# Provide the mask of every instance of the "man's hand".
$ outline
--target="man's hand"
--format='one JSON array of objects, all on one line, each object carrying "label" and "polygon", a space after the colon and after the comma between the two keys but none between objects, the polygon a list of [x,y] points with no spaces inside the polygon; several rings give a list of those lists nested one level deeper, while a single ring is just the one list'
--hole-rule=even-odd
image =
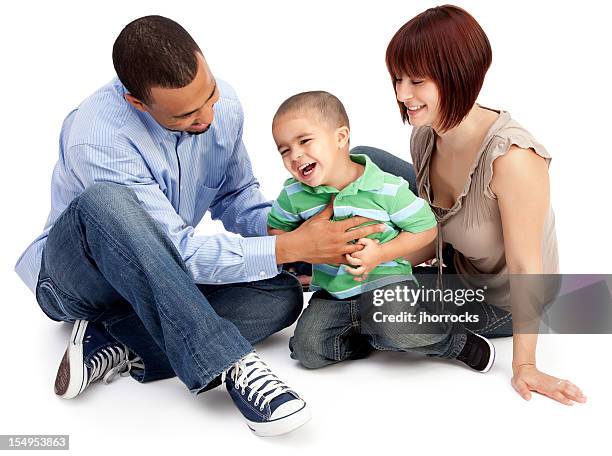
[{"label": "man's hand", "polygon": [[346,267],[347,272],[355,276],[354,280],[358,282],[364,281],[372,270],[381,263],[383,262],[383,253],[378,240],[374,240],[369,238],[362,238],[357,242],[365,247],[362,250],[353,254],[347,254],[346,259],[349,265],[358,267],[354,268],[350,266]]},{"label": "man's hand", "polygon": [[303,261],[313,264],[319,264],[324,263],[337,264],[346,262],[345,255],[354,253],[362,250],[364,246],[360,244],[348,244],[352,241],[363,238],[371,234],[384,231],[384,224],[376,224],[358,228],[354,228],[373,219],[357,216],[341,221],[329,221],[333,214],[333,199],[325,209],[315,216],[310,218],[294,231],[277,236],[276,245],[276,258],[277,264],[299,261]]}]

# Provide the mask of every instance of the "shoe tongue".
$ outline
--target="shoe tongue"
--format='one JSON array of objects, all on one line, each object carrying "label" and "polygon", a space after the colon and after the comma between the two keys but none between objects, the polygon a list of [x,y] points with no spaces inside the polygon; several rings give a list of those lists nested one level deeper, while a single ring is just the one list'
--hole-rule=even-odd
[{"label": "shoe tongue", "polygon": [[[251,385],[260,379],[266,376],[268,374],[263,374],[261,375],[260,375],[251,379],[249,379],[249,385]],[[262,388],[267,385],[268,385],[271,380],[267,380],[262,386]]]},{"label": "shoe tongue", "polygon": [[[292,400],[296,398],[292,393],[290,394],[284,393],[274,399],[270,403],[273,411],[276,407],[289,400]],[[281,384],[278,379],[272,378],[267,380],[257,388],[257,393],[267,388],[271,383],[275,384],[278,388],[283,388],[284,385]],[[249,381],[249,387],[250,387],[259,380],[269,374],[259,375],[261,376],[256,377]],[[273,388],[262,396],[262,400],[269,394],[275,393],[276,389],[277,388]]]},{"label": "shoe tongue", "polygon": [[86,329],[83,343],[84,357],[88,358],[98,351],[102,348],[112,346],[116,346],[120,348],[121,344],[117,341],[100,325],[95,323],[89,322]]}]

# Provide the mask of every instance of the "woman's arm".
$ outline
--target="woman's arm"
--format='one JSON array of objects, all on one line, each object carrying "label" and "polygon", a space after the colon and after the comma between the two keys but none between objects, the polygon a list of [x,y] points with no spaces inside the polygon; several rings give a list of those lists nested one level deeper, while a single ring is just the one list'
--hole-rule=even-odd
[{"label": "woman's arm", "polygon": [[380,245],[381,255],[382,253],[381,262],[391,261],[402,257],[407,258],[412,255],[412,256],[433,244],[437,234],[437,228],[436,226],[419,233],[413,233],[405,231],[400,232],[397,237],[390,241]]},{"label": "woman's arm", "polygon": [[510,277],[510,291],[513,321],[525,321],[531,318],[531,328],[519,327],[514,323],[515,333],[513,339],[513,373],[512,384],[515,389],[524,399],[529,400],[531,396],[530,391],[536,391],[569,406],[573,401],[584,402],[586,398],[575,385],[570,382],[553,377],[539,371],[536,367],[536,356],[537,330],[539,323],[537,311],[531,305],[528,291],[521,283],[527,274],[543,274],[541,249],[544,223],[550,205],[548,168],[546,161],[530,149],[523,149],[513,145],[507,154],[494,161],[491,189],[497,198],[502,222],[506,260]]},{"label": "woman's arm", "polygon": [[433,227],[418,233],[413,233],[405,231],[400,232],[394,239],[388,242],[381,244],[369,238],[360,239],[358,243],[364,245],[364,249],[359,252],[346,256],[348,263],[356,267],[347,269],[347,272],[356,276],[355,281],[364,281],[373,269],[380,264],[404,257],[415,251],[419,251],[431,243],[436,238],[437,232],[437,226]]},{"label": "woman's arm", "polygon": [[436,258],[435,247],[436,245],[435,236],[433,241],[428,243],[425,247],[411,252],[405,255],[404,258],[411,263],[412,266],[417,266],[423,263],[427,262]]}]

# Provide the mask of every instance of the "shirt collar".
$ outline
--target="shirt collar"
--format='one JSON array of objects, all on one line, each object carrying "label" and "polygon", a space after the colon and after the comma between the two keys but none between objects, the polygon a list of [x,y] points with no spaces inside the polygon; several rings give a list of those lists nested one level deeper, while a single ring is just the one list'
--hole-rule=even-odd
[{"label": "shirt collar", "polygon": [[143,123],[146,127],[150,134],[158,140],[169,137],[173,137],[178,140],[182,136],[182,132],[177,132],[169,130],[161,125],[147,112],[142,112],[138,110],[130,104],[124,99],[124,94],[129,92],[117,77],[115,79],[115,85],[119,94],[125,103],[128,103],[129,107]]},{"label": "shirt collar", "polygon": [[367,155],[361,154],[350,154],[349,157],[353,162],[361,164],[365,166],[364,172],[359,178],[352,182],[340,191],[333,187],[325,185],[310,187],[302,183],[304,190],[310,193],[318,194],[323,193],[335,193],[343,195],[353,195],[360,191],[369,191],[378,190],[382,188],[384,184],[384,172],[375,164],[371,160]]}]

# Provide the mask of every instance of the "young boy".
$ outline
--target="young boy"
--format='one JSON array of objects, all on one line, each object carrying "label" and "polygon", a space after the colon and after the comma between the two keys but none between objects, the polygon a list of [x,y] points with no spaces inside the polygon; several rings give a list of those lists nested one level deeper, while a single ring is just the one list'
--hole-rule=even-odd
[{"label": "young boy", "polygon": [[[368,303],[360,299],[365,293],[384,287],[415,286],[411,264],[403,258],[410,253],[424,247],[435,239],[437,232],[435,217],[424,200],[415,196],[402,178],[383,172],[365,155],[349,155],[349,121],[343,104],[334,96],[321,90],[294,95],[281,104],[273,119],[272,133],[285,167],[294,176],[287,180],[268,217],[269,233],[276,234],[293,230],[306,220],[320,212],[333,200],[333,221],[353,216],[363,216],[385,224],[386,230],[357,241],[365,247],[359,252],[346,256],[347,265],[314,264],[311,290],[316,291],[297,323],[295,333],[290,341],[291,357],[298,360],[306,367],[317,368],[346,359],[362,357],[373,349],[420,352],[428,355],[458,359],[483,373],[490,368],[494,357],[493,346],[485,339],[472,333],[458,333],[453,325],[430,325],[431,334],[424,334],[412,324],[378,326],[376,331],[369,330],[362,323],[360,313]],[[424,309],[417,305],[412,308],[413,313]]]}]

